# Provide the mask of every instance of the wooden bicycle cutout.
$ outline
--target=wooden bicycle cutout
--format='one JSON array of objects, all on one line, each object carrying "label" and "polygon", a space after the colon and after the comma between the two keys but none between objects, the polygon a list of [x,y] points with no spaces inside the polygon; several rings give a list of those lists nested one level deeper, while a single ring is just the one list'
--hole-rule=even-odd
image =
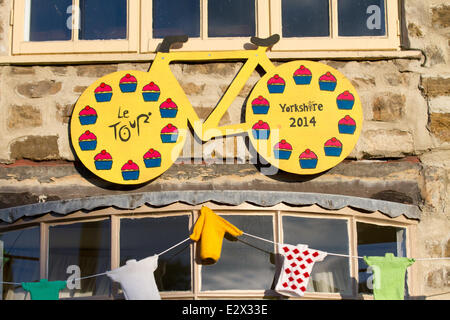
[{"label": "wooden bicycle cutout", "polygon": [[[78,100],[73,111],[70,124],[71,142],[77,156],[87,168],[100,178],[118,184],[139,184],[150,181],[163,173],[175,162],[182,150],[188,133],[188,121],[197,136],[204,142],[216,137],[247,133],[252,144],[257,152],[272,165],[287,172],[303,175],[317,174],[336,166],[350,154],[357,142],[362,128],[363,118],[360,98],[352,84],[343,74],[331,67],[321,63],[310,61],[293,61],[276,66],[267,57],[266,50],[280,39],[275,35],[266,39],[252,37],[250,41],[258,47],[254,50],[195,52],[170,52],[171,45],[177,42],[186,42],[188,37],[165,37],[148,72],[132,70],[115,72],[98,79],[84,91]],[[184,91],[168,65],[175,61],[214,61],[243,60],[244,64],[214,109],[205,121],[200,120]],[[247,100],[244,122],[225,126],[218,126],[220,121],[257,66],[261,66],[266,73],[255,85]]]}]

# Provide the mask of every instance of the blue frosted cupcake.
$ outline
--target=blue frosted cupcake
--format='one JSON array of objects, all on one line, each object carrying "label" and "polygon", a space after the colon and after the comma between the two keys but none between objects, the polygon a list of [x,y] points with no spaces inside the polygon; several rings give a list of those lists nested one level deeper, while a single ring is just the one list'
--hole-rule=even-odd
[{"label": "blue frosted cupcake", "polygon": [[104,83],[101,83],[100,86],[95,89],[95,97],[97,102],[108,102],[111,100],[112,96],[112,87]]},{"label": "blue frosted cupcake", "polygon": [[81,150],[86,151],[95,150],[97,145],[97,138],[93,133],[88,130],[86,132],[82,134],[79,138],[79,145]]},{"label": "blue frosted cupcake", "polygon": [[121,170],[122,172],[122,176],[124,180],[138,180],[139,176],[139,169],[138,165],[131,160],[129,160],[126,164],[122,166]]},{"label": "blue frosted cupcake", "polygon": [[312,151],[310,149],[306,149],[299,157],[300,167],[303,169],[315,169],[317,165],[318,161],[317,155]]},{"label": "blue frosted cupcake", "polygon": [[270,106],[269,101],[264,98],[261,96],[259,96],[259,97],[253,100],[252,103],[252,109],[254,114],[267,114],[269,110]]},{"label": "blue frosted cupcake", "polygon": [[154,82],[150,82],[150,83],[143,87],[142,91],[142,95],[145,102],[149,102],[156,101],[159,99],[160,95],[160,89]]},{"label": "blue frosted cupcake", "polygon": [[267,88],[268,86],[269,93],[276,94],[280,94],[284,92],[285,88],[285,82],[283,78],[282,78],[277,74],[275,74],[274,77],[270,78],[267,83]]},{"label": "blue frosted cupcake", "polygon": [[97,114],[96,110],[90,107],[91,106],[87,106],[79,112],[79,120],[81,125],[91,125],[96,123],[97,119]]},{"label": "blue frosted cupcake", "polygon": [[312,79],[312,74],[310,70],[304,66],[302,65],[301,67],[294,72],[293,78],[296,84],[299,85],[309,85]]},{"label": "blue frosted cupcake", "polygon": [[352,94],[348,91],[346,91],[342,93],[337,97],[337,103],[338,109],[345,110],[350,110],[353,108],[355,100],[353,94]]},{"label": "blue frosted cupcake", "polygon": [[337,85],[337,79],[329,72],[325,73],[327,74],[322,75],[319,79],[319,84],[320,90],[325,91],[334,91]]},{"label": "blue frosted cupcake", "polygon": [[173,102],[171,98],[168,98],[167,100],[163,102],[160,106],[160,112],[161,118],[175,118],[177,114],[178,110],[178,109],[177,105]]},{"label": "blue frosted cupcake", "polygon": [[153,149],[150,149],[149,151],[145,153],[144,157],[143,157],[146,168],[150,168],[159,167],[161,166],[161,154],[157,151]]},{"label": "blue frosted cupcake", "polygon": [[343,145],[342,144],[339,140],[334,137],[331,139],[327,140],[324,146],[325,155],[328,156],[335,157],[339,157],[341,154]]},{"label": "blue frosted cupcake", "polygon": [[135,92],[136,90],[137,85],[137,81],[135,77],[129,74],[126,74],[120,81],[119,86],[122,92],[124,93],[128,93]]},{"label": "blue frosted cupcake", "polygon": [[96,169],[99,170],[110,170],[112,167],[113,162],[112,159],[111,155],[105,150],[102,150],[101,152],[94,157],[95,165]]}]

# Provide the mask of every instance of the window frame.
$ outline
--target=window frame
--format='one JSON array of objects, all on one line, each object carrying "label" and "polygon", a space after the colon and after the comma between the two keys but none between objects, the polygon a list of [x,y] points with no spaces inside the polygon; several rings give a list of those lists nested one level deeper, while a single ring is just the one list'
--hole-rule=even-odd
[{"label": "window frame", "polygon": [[[249,42],[250,37],[208,37],[208,0],[200,0],[200,38],[189,38],[188,42],[178,49],[180,51],[204,51],[237,50],[242,50],[245,44]],[[270,36],[270,27],[267,17],[269,10],[269,0],[255,0],[255,36],[264,38]],[[153,28],[151,23],[146,24],[141,23],[141,53],[150,53],[155,52],[162,39],[152,37]],[[141,21],[152,21],[153,11],[152,1],[148,0],[143,0],[141,6]]]},{"label": "window frame", "polygon": [[[25,41],[25,29],[27,25],[26,7],[30,0],[13,0],[12,23],[12,33],[11,54],[16,55],[29,54],[33,55],[42,54],[95,53],[99,53],[99,48],[102,48],[101,53],[113,53],[138,52],[139,26],[139,19],[131,19],[139,15],[139,2],[135,0],[127,0],[127,39],[113,40],[78,40],[79,30],[76,26],[80,18],[80,10],[74,10],[73,8],[79,8],[80,0],[72,0],[72,40],[56,41]],[[68,20],[70,16],[68,13]]]},{"label": "window frame", "polygon": [[399,8],[397,0],[385,0],[385,5],[386,37],[363,36],[351,37],[339,36],[338,31],[338,0],[329,0],[330,30],[330,37],[312,37],[284,38],[282,35],[282,0],[270,0],[270,14],[271,34],[278,33],[281,37],[280,41],[271,49],[274,51],[297,51],[300,46],[303,51],[324,51],[335,50],[358,51],[391,50],[400,50]]},{"label": "window frame", "polygon": [[[281,204],[271,207],[260,207],[246,203],[236,206],[224,206],[209,202],[204,204],[220,215],[252,215],[256,216],[267,215],[273,216],[274,242],[282,243],[283,235],[282,216],[290,216],[323,219],[343,219],[348,221],[347,225],[349,246],[349,255],[358,255],[357,246],[357,222],[369,223],[382,226],[399,227],[406,229],[405,240],[406,256],[415,256],[413,241],[415,237],[418,221],[401,216],[395,218],[391,218],[379,212],[369,214],[358,211],[348,207],[338,210],[328,210],[315,205],[304,207],[295,207]],[[19,221],[10,226],[0,228],[0,232],[40,225],[40,272],[41,278],[47,278],[48,266],[49,227],[59,225],[110,219],[111,231],[111,269],[119,268],[120,259],[120,219],[158,218],[170,216],[189,215],[189,227],[191,231],[200,214],[201,205],[191,205],[180,203],[175,203],[168,206],[157,208],[143,206],[134,210],[123,210],[112,208],[107,208],[91,211],[88,218],[85,212],[76,212],[64,217],[57,218],[50,215],[45,215],[32,221]],[[221,290],[201,291],[201,265],[196,262],[197,243],[193,242],[190,246],[191,258],[191,291],[161,291],[160,294],[163,299],[209,299],[222,298],[249,299],[253,298],[260,299],[267,297],[273,298],[279,296],[275,291],[265,290]],[[341,293],[307,292],[304,297],[294,299],[360,299],[369,300],[374,299],[372,295],[358,292],[358,259],[349,258],[350,269],[350,279],[357,279],[351,283],[351,295],[342,295]],[[408,289],[411,296],[416,292],[419,281],[414,264],[408,271]],[[73,299],[124,299],[119,291],[120,285],[113,283],[111,296],[97,296],[78,298]],[[167,247],[174,245],[168,242]],[[276,252],[276,244],[273,251]]]}]

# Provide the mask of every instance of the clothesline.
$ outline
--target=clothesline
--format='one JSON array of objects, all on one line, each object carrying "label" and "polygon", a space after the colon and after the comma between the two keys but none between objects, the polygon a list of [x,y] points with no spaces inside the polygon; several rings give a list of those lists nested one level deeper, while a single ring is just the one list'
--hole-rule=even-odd
[{"label": "clothesline", "polygon": [[[179,246],[189,240],[191,239],[189,237],[185,239],[165,250],[155,255],[160,256]],[[263,241],[273,244],[278,245],[279,243],[258,236],[243,232],[244,235]],[[102,276],[102,275],[106,275],[109,271],[88,276],[72,279],[70,281],[75,281]],[[436,258],[413,258],[417,261],[438,260],[450,260],[450,257],[438,257]],[[327,252],[327,255],[345,257],[363,259],[363,256],[355,256],[343,254],[333,253]],[[20,285],[23,283],[9,282],[0,282],[0,284]]]}]

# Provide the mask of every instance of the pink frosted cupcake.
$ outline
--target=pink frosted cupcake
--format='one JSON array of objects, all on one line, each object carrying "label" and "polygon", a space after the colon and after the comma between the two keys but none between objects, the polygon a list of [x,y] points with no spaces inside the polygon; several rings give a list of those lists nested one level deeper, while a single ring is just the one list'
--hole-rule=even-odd
[{"label": "pink frosted cupcake", "polygon": [[163,102],[160,106],[160,110],[161,118],[175,118],[177,114],[178,110],[178,109],[177,105],[173,102],[171,98],[168,98],[167,100]]},{"label": "pink frosted cupcake", "polygon": [[143,87],[142,92],[143,97],[144,101],[149,102],[158,100],[160,95],[160,89],[154,82],[150,82],[150,83]]},{"label": "pink frosted cupcake", "polygon": [[139,177],[139,169],[138,165],[131,160],[128,161],[128,162],[123,165],[121,169],[122,173],[122,176],[124,180],[137,180]]},{"label": "pink frosted cupcake", "polygon": [[261,140],[267,140],[269,137],[270,133],[270,129],[269,125],[261,120],[259,120],[252,128],[252,132],[254,139]]},{"label": "pink frosted cupcake", "polygon": [[254,114],[267,114],[270,106],[269,101],[264,98],[265,97],[260,96],[259,97],[253,100],[252,103],[252,109]]},{"label": "pink frosted cupcake", "polygon": [[347,115],[342,119],[340,120],[338,124],[339,132],[342,134],[354,134],[354,133],[356,129],[356,123],[354,119],[353,119],[348,115]]},{"label": "pink frosted cupcake", "polygon": [[79,137],[79,145],[82,151],[83,150],[84,151],[95,150],[97,145],[97,137],[93,133],[88,130]]},{"label": "pink frosted cupcake", "polygon": [[174,126],[171,124],[169,124],[163,128],[161,132],[161,139],[163,143],[174,143],[177,141],[178,135],[178,129]]},{"label": "pink frosted cupcake", "polygon": [[284,140],[282,140],[274,146],[274,154],[276,159],[287,160],[289,159],[292,153],[292,146]]},{"label": "pink frosted cupcake", "polygon": [[319,78],[319,82],[320,90],[327,91],[334,91],[336,87],[337,83],[337,79],[329,72],[326,73]]},{"label": "pink frosted cupcake", "polygon": [[99,170],[110,170],[112,167],[113,162],[112,159],[111,155],[105,150],[102,150],[101,152],[94,157],[95,165],[96,169]]},{"label": "pink frosted cupcake", "polygon": [[87,106],[79,112],[79,120],[82,126],[83,125],[91,125],[96,123],[97,118],[97,114],[96,110],[90,107],[91,106]]},{"label": "pink frosted cupcake", "polygon": [[309,149],[306,149],[299,157],[299,159],[300,165],[302,169],[315,169],[317,165],[318,161],[318,157],[317,156],[314,152]]},{"label": "pink frosted cupcake", "polygon": [[153,149],[148,149],[150,150],[146,152],[143,157],[145,165],[148,168],[160,167],[161,165],[161,154],[157,151]]},{"label": "pink frosted cupcake", "polygon": [[303,65],[301,67],[295,71],[293,76],[294,80],[297,85],[309,85],[311,81],[312,77],[312,74],[310,70]]},{"label": "pink frosted cupcake", "polygon": [[283,93],[285,88],[285,82],[283,78],[282,78],[277,74],[273,76],[275,77],[270,78],[267,83],[268,89],[270,93]]},{"label": "pink frosted cupcake", "polygon": [[338,109],[346,110],[350,110],[353,108],[354,104],[354,96],[348,91],[346,91],[342,93],[337,97],[337,103]]},{"label": "pink frosted cupcake", "polygon": [[100,86],[97,87],[94,92],[95,93],[95,97],[97,102],[107,102],[111,100],[112,96],[112,87],[104,83],[101,83]]},{"label": "pink frosted cupcake", "polygon": [[333,138],[327,141],[326,142],[324,146],[325,155],[327,156],[338,157],[341,155],[343,145],[342,144],[339,140],[334,137]]},{"label": "pink frosted cupcake", "polygon": [[137,85],[137,81],[135,77],[129,74],[126,74],[120,81],[119,86],[122,92],[125,93],[135,92],[136,90]]}]

